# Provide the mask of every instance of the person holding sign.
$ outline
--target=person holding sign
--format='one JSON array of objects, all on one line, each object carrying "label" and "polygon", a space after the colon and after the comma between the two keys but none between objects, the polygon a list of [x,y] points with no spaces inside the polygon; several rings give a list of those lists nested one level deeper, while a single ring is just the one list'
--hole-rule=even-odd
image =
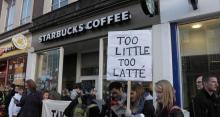
[{"label": "person holding sign", "polygon": [[[116,31],[108,32],[108,42],[107,75],[107,80],[123,81],[127,81],[127,95],[123,96],[123,92],[119,89],[110,88],[112,96],[111,97],[110,114],[116,114],[116,116],[134,116],[131,114],[139,113],[143,112],[144,105],[138,105],[145,102],[144,97],[144,93],[134,91],[132,106],[130,106],[130,102],[131,81],[152,81],[152,31],[148,30],[130,30],[128,31]],[[117,95],[113,93],[117,93],[120,94],[115,100],[115,95]],[[116,101],[116,105],[112,106],[112,102]],[[127,106],[125,106],[125,99],[126,100]],[[141,95],[143,96],[143,98],[139,97],[137,97]],[[130,115],[126,115],[129,114],[130,109],[131,111]],[[140,95],[138,94],[135,93],[140,93]],[[111,116],[109,117],[113,117],[115,116]],[[132,109],[129,108],[132,107]]]},{"label": "person holding sign", "polygon": [[103,117],[107,116],[108,117],[112,117],[125,116],[126,110],[126,95],[123,91],[123,87],[121,83],[119,82],[113,82],[109,85],[109,89],[111,94],[110,98],[106,100],[106,104],[104,105],[103,106],[102,111],[102,115]]},{"label": "person holding sign", "polygon": [[156,81],[155,88],[157,98],[156,100],[157,102],[156,117],[184,117],[183,113],[179,107],[177,106],[175,106],[175,95],[174,90],[170,82],[166,80],[161,80],[157,82]]}]

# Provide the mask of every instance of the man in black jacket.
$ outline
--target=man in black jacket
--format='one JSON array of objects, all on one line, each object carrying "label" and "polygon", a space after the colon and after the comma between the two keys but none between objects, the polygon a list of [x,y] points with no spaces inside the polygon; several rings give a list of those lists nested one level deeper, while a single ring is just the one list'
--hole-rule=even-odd
[{"label": "man in black jacket", "polygon": [[216,98],[215,93],[217,91],[218,85],[218,79],[216,75],[212,74],[208,74],[203,77],[203,86],[204,86],[202,90],[197,94],[194,100],[194,105],[195,111],[194,109],[195,115],[195,117],[218,117],[220,114],[220,110],[219,112],[220,107],[219,100]]}]

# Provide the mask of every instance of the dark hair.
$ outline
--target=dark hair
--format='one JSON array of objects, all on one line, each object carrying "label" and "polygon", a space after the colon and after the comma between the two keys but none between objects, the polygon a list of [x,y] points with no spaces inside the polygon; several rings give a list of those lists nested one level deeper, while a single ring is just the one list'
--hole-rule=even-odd
[{"label": "dark hair", "polygon": [[15,86],[18,87],[20,89],[24,89],[24,86],[19,85]]},{"label": "dark hair", "polygon": [[63,97],[64,96],[68,95],[69,92],[68,89],[63,89],[62,92]]},{"label": "dark hair", "polygon": [[81,89],[81,83],[76,83],[75,85],[74,83],[73,89],[79,89],[77,88]]},{"label": "dark hair", "polygon": [[92,103],[92,102],[95,98],[95,97],[89,94],[86,94],[82,96],[81,95],[82,103],[88,105]]},{"label": "dark hair", "polygon": [[49,91],[47,90],[45,90],[41,93],[46,94],[44,93],[49,93]]},{"label": "dark hair", "polygon": [[196,81],[200,76],[204,77],[204,74],[197,74],[195,78],[196,78]]},{"label": "dark hair", "polygon": [[26,82],[28,89],[30,89],[31,92],[36,91],[36,83],[31,79],[27,80]]},{"label": "dark hair", "polygon": [[119,82],[112,82],[109,86],[109,90],[112,90],[113,88],[118,89],[123,88],[122,84]]},{"label": "dark hair", "polygon": [[14,84],[10,84],[10,87],[14,89],[15,89],[16,85]]},{"label": "dark hair", "polygon": [[218,81],[218,75],[215,73],[207,73],[203,75],[203,82],[208,82],[209,81],[211,77],[216,77]]},{"label": "dark hair", "polygon": [[144,98],[144,89],[142,85],[136,83],[136,84],[131,86],[131,91],[135,91],[136,92],[136,96],[139,101],[143,96]]}]

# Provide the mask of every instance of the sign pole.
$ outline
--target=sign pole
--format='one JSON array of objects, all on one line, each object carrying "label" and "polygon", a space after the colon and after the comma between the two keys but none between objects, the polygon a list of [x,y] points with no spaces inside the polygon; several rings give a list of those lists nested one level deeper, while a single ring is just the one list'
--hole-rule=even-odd
[{"label": "sign pole", "polygon": [[129,112],[130,108],[130,99],[131,85],[131,81],[130,79],[127,83],[127,109]]}]

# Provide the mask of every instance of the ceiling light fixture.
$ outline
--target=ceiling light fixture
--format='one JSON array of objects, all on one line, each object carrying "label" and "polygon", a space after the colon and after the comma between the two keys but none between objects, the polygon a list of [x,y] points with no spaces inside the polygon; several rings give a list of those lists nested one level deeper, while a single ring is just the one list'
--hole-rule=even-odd
[{"label": "ceiling light fixture", "polygon": [[193,30],[194,29],[197,29],[202,27],[202,24],[196,24],[192,25]]}]

